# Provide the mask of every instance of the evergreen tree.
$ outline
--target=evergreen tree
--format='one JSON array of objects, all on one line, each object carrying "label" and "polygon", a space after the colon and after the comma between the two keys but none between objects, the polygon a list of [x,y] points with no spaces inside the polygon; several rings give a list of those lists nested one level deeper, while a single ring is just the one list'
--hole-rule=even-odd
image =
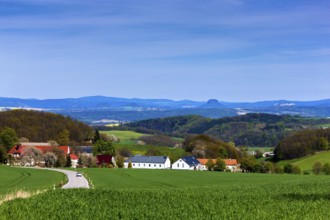
[{"label": "evergreen tree", "polygon": [[95,132],[93,140],[93,143],[95,143],[101,140],[100,134],[98,129],[96,129]]},{"label": "evergreen tree", "polygon": [[67,155],[65,167],[72,167],[72,163],[70,155]]}]

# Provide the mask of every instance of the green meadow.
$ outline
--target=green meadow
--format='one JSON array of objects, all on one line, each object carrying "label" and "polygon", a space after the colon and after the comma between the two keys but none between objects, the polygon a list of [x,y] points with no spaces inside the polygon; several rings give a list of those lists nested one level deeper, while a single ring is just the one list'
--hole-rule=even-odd
[{"label": "green meadow", "polygon": [[10,167],[3,165],[0,168],[0,197],[6,194],[18,191],[18,190],[33,191],[37,190],[42,189],[52,188],[54,185],[57,186],[59,185],[61,181],[65,181],[65,175],[61,173],[47,170],[35,169],[22,168]]},{"label": "green meadow", "polygon": [[313,166],[315,162],[321,162],[322,164],[329,163],[330,163],[330,151],[325,151],[321,152],[318,152],[313,155],[310,155],[300,158],[289,160],[280,161],[278,164],[283,166],[286,164],[290,163],[294,165],[296,165],[302,169],[300,170],[307,171],[311,171]]}]

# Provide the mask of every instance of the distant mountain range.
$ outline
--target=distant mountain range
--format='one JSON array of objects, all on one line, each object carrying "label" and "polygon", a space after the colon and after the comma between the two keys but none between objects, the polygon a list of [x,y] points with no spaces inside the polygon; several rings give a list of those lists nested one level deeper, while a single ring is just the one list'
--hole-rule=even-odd
[{"label": "distant mountain range", "polygon": [[60,113],[90,123],[102,120],[133,121],[154,118],[190,114],[194,114],[212,118],[219,118],[227,116],[231,116],[240,115],[252,112],[257,112],[277,114],[285,114],[298,115],[310,117],[330,117],[330,99],[314,101],[295,101],[281,100],[271,101],[249,102],[227,102],[219,101],[215,99],[211,99],[207,101],[199,101],[185,100],[177,101],[166,99],[142,99],[134,98],[132,99],[100,96],[92,96],[88,97],[59,99],[47,99],[43,100],[35,99],[0,98],[0,110],[12,109],[15,108],[32,109],[48,111]]}]

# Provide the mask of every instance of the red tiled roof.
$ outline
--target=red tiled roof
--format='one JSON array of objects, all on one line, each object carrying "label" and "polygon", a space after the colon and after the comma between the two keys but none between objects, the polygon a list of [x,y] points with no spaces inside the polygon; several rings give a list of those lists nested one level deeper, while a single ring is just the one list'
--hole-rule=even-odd
[{"label": "red tiled roof", "polygon": [[[11,154],[22,154],[25,148],[30,147],[32,146],[26,146],[16,145],[10,149],[8,153]],[[36,148],[42,151],[42,153],[50,152],[55,147],[49,146],[33,146]],[[59,146],[58,148],[62,150],[64,154],[67,154],[71,152],[70,147],[68,146]]]},{"label": "red tiled roof", "polygon": [[70,155],[71,160],[78,160],[80,158],[78,156],[74,154],[70,154],[69,157]]},{"label": "red tiled roof", "polygon": [[[238,165],[238,163],[236,159],[223,159],[226,165],[229,166],[233,166]],[[202,165],[206,165],[209,159],[197,159]],[[214,164],[215,164],[217,159],[211,159]]]}]

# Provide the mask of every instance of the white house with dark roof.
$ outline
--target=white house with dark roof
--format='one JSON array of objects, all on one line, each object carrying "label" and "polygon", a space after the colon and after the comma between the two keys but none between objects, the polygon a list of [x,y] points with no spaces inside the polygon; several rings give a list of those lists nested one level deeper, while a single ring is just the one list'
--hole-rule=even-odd
[{"label": "white house with dark roof", "polygon": [[186,157],[182,157],[172,164],[172,169],[181,170],[202,170],[202,166],[200,162],[193,156],[184,156]]},{"label": "white house with dark roof", "polygon": [[131,163],[133,169],[137,168],[138,169],[170,169],[171,167],[171,163],[169,157],[165,156],[135,156],[128,158],[124,163],[124,168],[128,168],[129,163]]}]

